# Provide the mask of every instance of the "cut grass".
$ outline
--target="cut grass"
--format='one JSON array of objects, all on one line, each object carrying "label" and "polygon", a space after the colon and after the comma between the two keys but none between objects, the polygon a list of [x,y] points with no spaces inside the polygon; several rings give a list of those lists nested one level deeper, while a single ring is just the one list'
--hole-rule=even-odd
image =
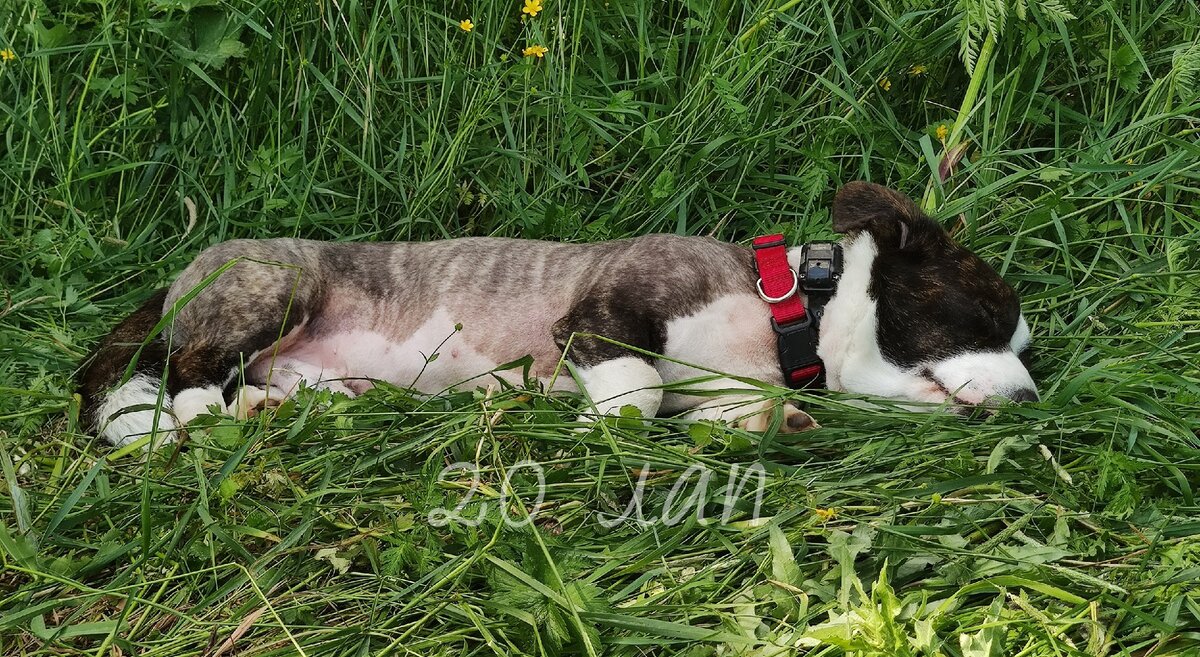
[{"label": "cut grass", "polygon": [[[1045,1],[974,37],[971,74],[960,59],[962,31],[978,24],[982,3],[733,2],[547,2],[538,17],[522,22],[517,1],[437,6],[402,2],[31,3],[0,10],[0,43],[17,57],[0,65],[0,263],[7,300],[0,314],[0,655],[792,654],[837,655],[1200,655],[1200,511],[1193,482],[1200,481],[1200,305],[1200,194],[1200,10],[1193,1],[1069,3],[1074,19],[1057,22]],[[424,399],[387,387],[353,401],[310,393],[246,423],[214,417],[183,451],[164,450],[147,460],[113,451],[79,428],[70,375],[90,345],[205,246],[232,237],[299,236],[329,239],[428,239],[469,234],[591,240],[663,231],[740,240],[775,229],[795,240],[830,237],[827,206],[837,184],[859,177],[889,183],[913,195],[1019,288],[1033,328],[1042,401],[976,420],[854,407],[844,395],[793,393],[825,427],[796,437],[627,418],[577,433],[580,399],[504,387]],[[709,469],[705,520],[606,524],[627,506],[643,471],[645,519],[657,519],[692,465]],[[758,520],[753,486],[734,492],[729,522],[721,522],[730,476],[759,463],[766,473]],[[936,176],[944,150],[938,127],[967,154],[945,184]],[[528,459],[543,466],[545,499],[535,507],[536,472],[514,466]],[[432,510],[457,506],[474,490],[455,522],[429,522]],[[519,56],[532,43],[550,49],[544,60]],[[478,465],[474,475],[442,468],[460,460]]]}]

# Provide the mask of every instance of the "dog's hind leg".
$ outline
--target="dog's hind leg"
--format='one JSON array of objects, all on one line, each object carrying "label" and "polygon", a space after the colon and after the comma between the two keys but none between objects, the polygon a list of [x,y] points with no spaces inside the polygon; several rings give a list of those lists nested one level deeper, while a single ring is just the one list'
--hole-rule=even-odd
[{"label": "dog's hind leg", "polygon": [[229,405],[229,413],[240,419],[245,419],[261,408],[278,404],[295,394],[302,384],[309,387],[343,394],[353,398],[359,393],[355,388],[364,389],[371,384],[361,379],[352,380],[350,385],[345,381],[329,374],[322,366],[285,355],[276,355],[269,352],[262,355],[247,371],[246,380],[235,395]]},{"label": "dog's hind leg", "polygon": [[226,399],[233,401],[240,368],[288,340],[299,339],[308,317],[318,312],[321,296],[319,245],[292,240],[236,241],[222,243],[202,252],[173,285],[167,299],[167,308],[175,308],[175,319],[170,328],[172,351],[169,361],[168,391],[173,397],[173,413],[181,425],[212,409],[226,413]]},{"label": "dog's hind leg", "polygon": [[[261,340],[231,340],[218,345],[186,346],[171,356],[168,380],[168,391],[173,397],[172,411],[178,423],[184,426],[198,416],[214,411],[221,414],[229,412],[236,413],[246,404],[240,402],[240,391],[235,395],[235,388],[239,378],[239,367],[246,358],[273,342],[272,338],[265,337]],[[263,400],[255,399],[256,405]]]},{"label": "dog's hind leg", "polygon": [[[77,376],[81,398],[81,415],[86,423],[114,445],[122,446],[156,432],[159,440],[171,441],[175,439],[176,422],[170,412],[170,398],[159,389],[167,354],[165,342],[151,333],[162,317],[167,290],[158,291],[137,310],[113,329],[85,360]],[[134,374],[126,380],[125,374],[132,364]],[[161,408],[154,408],[161,398]]]}]

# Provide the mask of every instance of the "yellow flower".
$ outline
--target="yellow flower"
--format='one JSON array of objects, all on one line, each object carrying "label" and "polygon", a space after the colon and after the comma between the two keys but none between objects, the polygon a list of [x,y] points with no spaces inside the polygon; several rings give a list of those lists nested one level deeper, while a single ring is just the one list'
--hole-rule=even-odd
[{"label": "yellow flower", "polygon": [[886,76],[879,81],[879,87],[883,89],[884,92],[890,91],[892,84],[890,80]]},{"label": "yellow flower", "polygon": [[827,522],[835,518],[838,514],[837,510],[833,508],[824,509],[822,508],[813,508],[813,514],[823,522]]},{"label": "yellow flower", "polygon": [[524,6],[521,12],[527,14],[531,17],[536,17],[539,12],[543,10],[542,0],[524,0]]},{"label": "yellow flower", "polygon": [[7,48],[0,50],[0,60],[6,62],[14,61],[17,57],[16,53],[10,48]]},{"label": "yellow flower", "polygon": [[909,69],[908,74],[912,76],[918,76],[923,75],[927,72],[927,67],[922,64],[916,64]]},{"label": "yellow flower", "polygon": [[527,57],[535,56],[541,59],[548,51],[548,49],[540,45],[535,45],[524,48],[523,55]]},{"label": "yellow flower", "polygon": [[458,24],[461,30],[465,32],[470,32],[474,29],[475,25],[470,19],[464,19]]},{"label": "yellow flower", "polygon": [[938,140],[944,142],[948,135],[948,127],[944,124],[939,124],[936,129],[936,136]]}]

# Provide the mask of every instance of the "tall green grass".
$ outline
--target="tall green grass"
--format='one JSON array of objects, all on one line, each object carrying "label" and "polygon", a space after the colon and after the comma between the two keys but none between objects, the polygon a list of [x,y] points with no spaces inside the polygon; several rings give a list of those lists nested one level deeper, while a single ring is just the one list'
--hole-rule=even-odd
[{"label": "tall green grass", "polygon": [[[1008,3],[1003,0],[763,3],[741,0],[546,2],[537,17],[521,20],[521,2],[287,2],[9,0],[0,4],[0,46],[15,57],[0,64],[0,444],[0,655],[166,655],[645,654],[732,655],[1200,655],[1200,512],[1195,489],[1200,471],[1200,248],[1200,10],[1194,0]],[[793,393],[825,427],[796,437],[628,418],[576,433],[580,399],[499,387],[426,400],[384,388],[353,401],[311,393],[247,423],[213,417],[184,450],[148,458],[112,451],[80,428],[70,377],[94,341],[207,245],[233,237],[295,236],[365,241],[493,234],[580,241],[664,231],[741,240],[770,229],[797,240],[830,237],[827,206],[839,183],[864,177],[910,193],[1020,289],[1033,329],[1042,402],[974,420],[854,407],[842,395]],[[709,520],[604,527],[598,514],[620,514],[645,469],[647,514],[657,514],[689,465],[710,468]],[[760,462],[767,472],[760,519],[752,519],[753,491],[741,491],[730,523],[716,521],[730,471]],[[430,511],[460,503],[471,485],[468,473],[439,474],[455,460],[478,463],[480,484],[462,515],[483,514],[480,525],[429,523]],[[533,472],[510,470],[526,458],[545,466],[546,499],[533,507]],[[937,173],[948,149],[964,156],[944,183]],[[503,523],[503,512],[536,520],[520,530]],[[544,59],[521,56],[533,44],[549,49]]]}]

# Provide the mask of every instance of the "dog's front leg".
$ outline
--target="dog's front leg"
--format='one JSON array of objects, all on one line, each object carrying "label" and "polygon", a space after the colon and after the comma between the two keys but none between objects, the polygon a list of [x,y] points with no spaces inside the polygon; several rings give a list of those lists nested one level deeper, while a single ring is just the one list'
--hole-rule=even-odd
[{"label": "dog's front leg", "polygon": [[653,417],[658,413],[663,397],[661,376],[654,366],[652,357],[633,351],[628,347],[657,353],[663,349],[661,323],[643,308],[636,293],[612,288],[606,283],[601,283],[587,294],[582,295],[569,312],[555,323],[552,330],[555,341],[577,368],[579,382],[599,415],[618,415],[622,407],[629,405],[636,407],[643,417]]},{"label": "dog's front leg", "polygon": [[622,407],[629,405],[636,407],[644,418],[657,415],[663,396],[661,377],[655,368],[644,359],[634,356],[623,356],[578,369],[580,382],[599,415],[619,415]]},{"label": "dog's front leg", "polygon": [[713,398],[683,415],[684,419],[692,421],[707,420],[729,424],[750,432],[765,432],[770,426],[777,408],[781,409],[782,415],[779,431],[783,433],[795,433],[820,428],[812,417],[789,402],[773,398],[749,395],[732,395]]}]

